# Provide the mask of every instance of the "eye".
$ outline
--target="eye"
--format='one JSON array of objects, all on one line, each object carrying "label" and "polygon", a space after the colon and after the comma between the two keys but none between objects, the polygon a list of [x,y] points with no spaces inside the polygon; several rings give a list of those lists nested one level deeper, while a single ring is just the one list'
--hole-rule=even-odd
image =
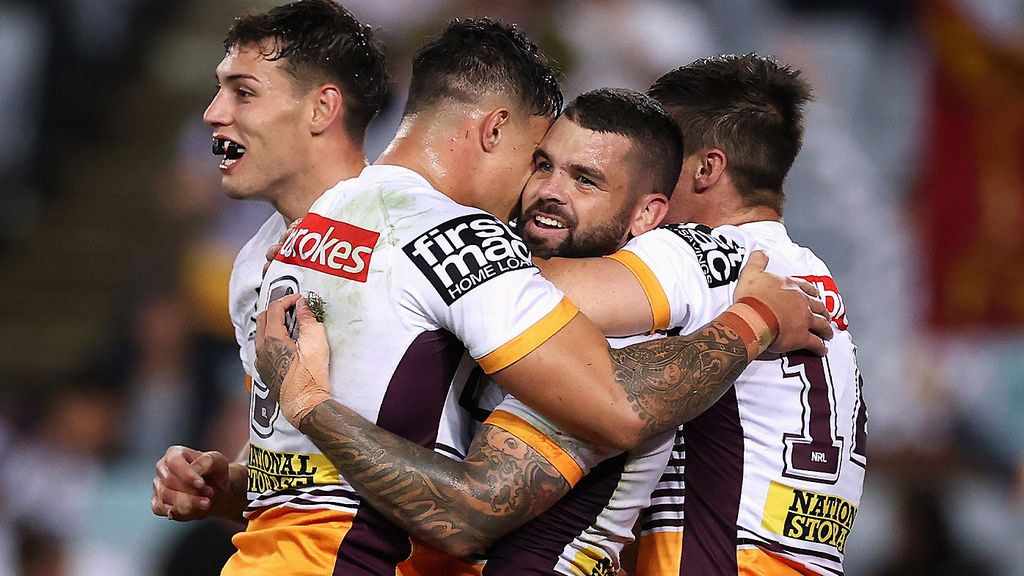
[{"label": "eye", "polygon": [[551,172],[553,169],[553,167],[549,161],[542,158],[540,158],[535,161],[535,166],[534,170],[544,172]]},{"label": "eye", "polygon": [[585,176],[581,175],[576,177],[576,181],[585,186],[590,187],[596,186],[596,183],[591,180]]},{"label": "eye", "polygon": [[247,99],[255,95],[252,92],[244,88],[237,88],[236,93],[239,97],[243,99]]}]

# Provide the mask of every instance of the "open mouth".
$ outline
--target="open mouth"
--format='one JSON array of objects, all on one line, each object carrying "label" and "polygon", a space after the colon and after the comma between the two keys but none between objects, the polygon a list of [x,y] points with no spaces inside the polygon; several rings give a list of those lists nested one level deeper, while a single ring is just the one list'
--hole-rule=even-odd
[{"label": "open mouth", "polygon": [[219,156],[224,156],[219,166],[223,169],[228,169],[242,158],[246,151],[244,146],[232,140],[223,137],[215,136],[212,143],[212,154]]},{"label": "open mouth", "polygon": [[536,226],[545,229],[564,229],[565,225],[555,219],[542,215],[538,214],[533,217],[533,221]]}]

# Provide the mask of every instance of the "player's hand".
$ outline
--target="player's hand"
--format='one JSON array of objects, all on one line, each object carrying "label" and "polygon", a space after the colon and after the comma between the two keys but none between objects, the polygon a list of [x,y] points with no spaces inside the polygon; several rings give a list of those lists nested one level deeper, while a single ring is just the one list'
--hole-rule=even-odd
[{"label": "player's hand", "polygon": [[764,271],[769,257],[762,251],[754,251],[741,272],[734,295],[737,300],[742,297],[753,297],[765,304],[775,315],[779,323],[779,334],[768,348],[770,352],[781,353],[802,349],[823,355],[827,352],[826,341],[832,338],[833,332],[827,310],[814,286],[802,279],[779,276]]},{"label": "player's hand", "polygon": [[156,464],[156,475],[152,483],[153,492],[151,502],[152,512],[156,515],[180,521],[195,520],[222,513],[222,509],[232,500],[229,472],[229,459],[219,452],[202,452],[183,446],[171,446]]},{"label": "player's hand", "polygon": [[[257,316],[256,351],[256,367],[262,381],[277,400],[286,419],[297,429],[302,420],[315,406],[328,399],[329,348],[325,326],[316,319],[305,298],[293,294],[271,302],[266,311]],[[297,340],[292,341],[285,323],[286,313],[293,305],[296,311]]]},{"label": "player's hand", "polygon": [[264,277],[272,261],[274,260],[288,238],[297,228],[302,223],[302,218],[299,218],[291,223],[284,233],[279,238],[266,252],[266,261],[263,266],[262,270],[262,274]]}]

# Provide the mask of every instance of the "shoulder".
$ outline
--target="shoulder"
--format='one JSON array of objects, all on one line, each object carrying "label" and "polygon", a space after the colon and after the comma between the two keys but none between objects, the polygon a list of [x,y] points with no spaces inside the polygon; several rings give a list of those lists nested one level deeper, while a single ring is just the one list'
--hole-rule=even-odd
[{"label": "shoulder", "polygon": [[688,266],[700,269],[709,287],[725,286],[735,281],[753,243],[749,236],[733,226],[714,228],[699,224],[688,223],[666,225],[636,237],[627,244],[624,249],[632,251],[651,268],[666,268],[679,270]]},{"label": "shoulder", "polygon": [[278,241],[287,229],[284,217],[275,211],[239,252],[233,264],[230,283],[233,296],[239,287],[252,285],[254,287],[260,284],[263,266],[266,261],[266,252],[268,248]]},{"label": "shoulder", "polygon": [[238,327],[251,315],[256,303],[262,279],[263,267],[266,261],[266,250],[282,236],[287,228],[283,216],[275,211],[248,242],[243,247],[238,254],[233,265],[229,282],[229,311],[232,322]]}]

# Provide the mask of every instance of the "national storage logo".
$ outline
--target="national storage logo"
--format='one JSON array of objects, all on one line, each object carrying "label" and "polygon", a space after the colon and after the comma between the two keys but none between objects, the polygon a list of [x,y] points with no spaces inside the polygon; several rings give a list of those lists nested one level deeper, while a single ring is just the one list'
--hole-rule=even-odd
[{"label": "national storage logo", "polygon": [[247,490],[251,493],[259,493],[326,484],[336,484],[339,480],[338,472],[323,454],[307,454],[280,452],[265,449],[255,444],[250,443]]},{"label": "national storage logo", "polygon": [[330,219],[315,213],[309,213],[304,217],[299,225],[286,239],[275,259],[282,262],[312,269],[320,272],[361,282],[366,281],[372,251],[379,237],[378,232],[361,228],[347,223]]},{"label": "national storage logo", "polygon": [[838,496],[824,494],[788,487],[772,480],[765,506],[762,524],[764,528],[782,536],[808,542],[828,545],[835,548],[841,555],[845,550],[845,544],[858,510],[857,506]]},{"label": "national storage logo", "polygon": [[402,248],[405,253],[428,279],[446,303],[450,305],[476,287],[504,273],[532,266],[529,251],[525,244],[494,217],[482,214],[474,214],[453,219],[431,229]]}]

